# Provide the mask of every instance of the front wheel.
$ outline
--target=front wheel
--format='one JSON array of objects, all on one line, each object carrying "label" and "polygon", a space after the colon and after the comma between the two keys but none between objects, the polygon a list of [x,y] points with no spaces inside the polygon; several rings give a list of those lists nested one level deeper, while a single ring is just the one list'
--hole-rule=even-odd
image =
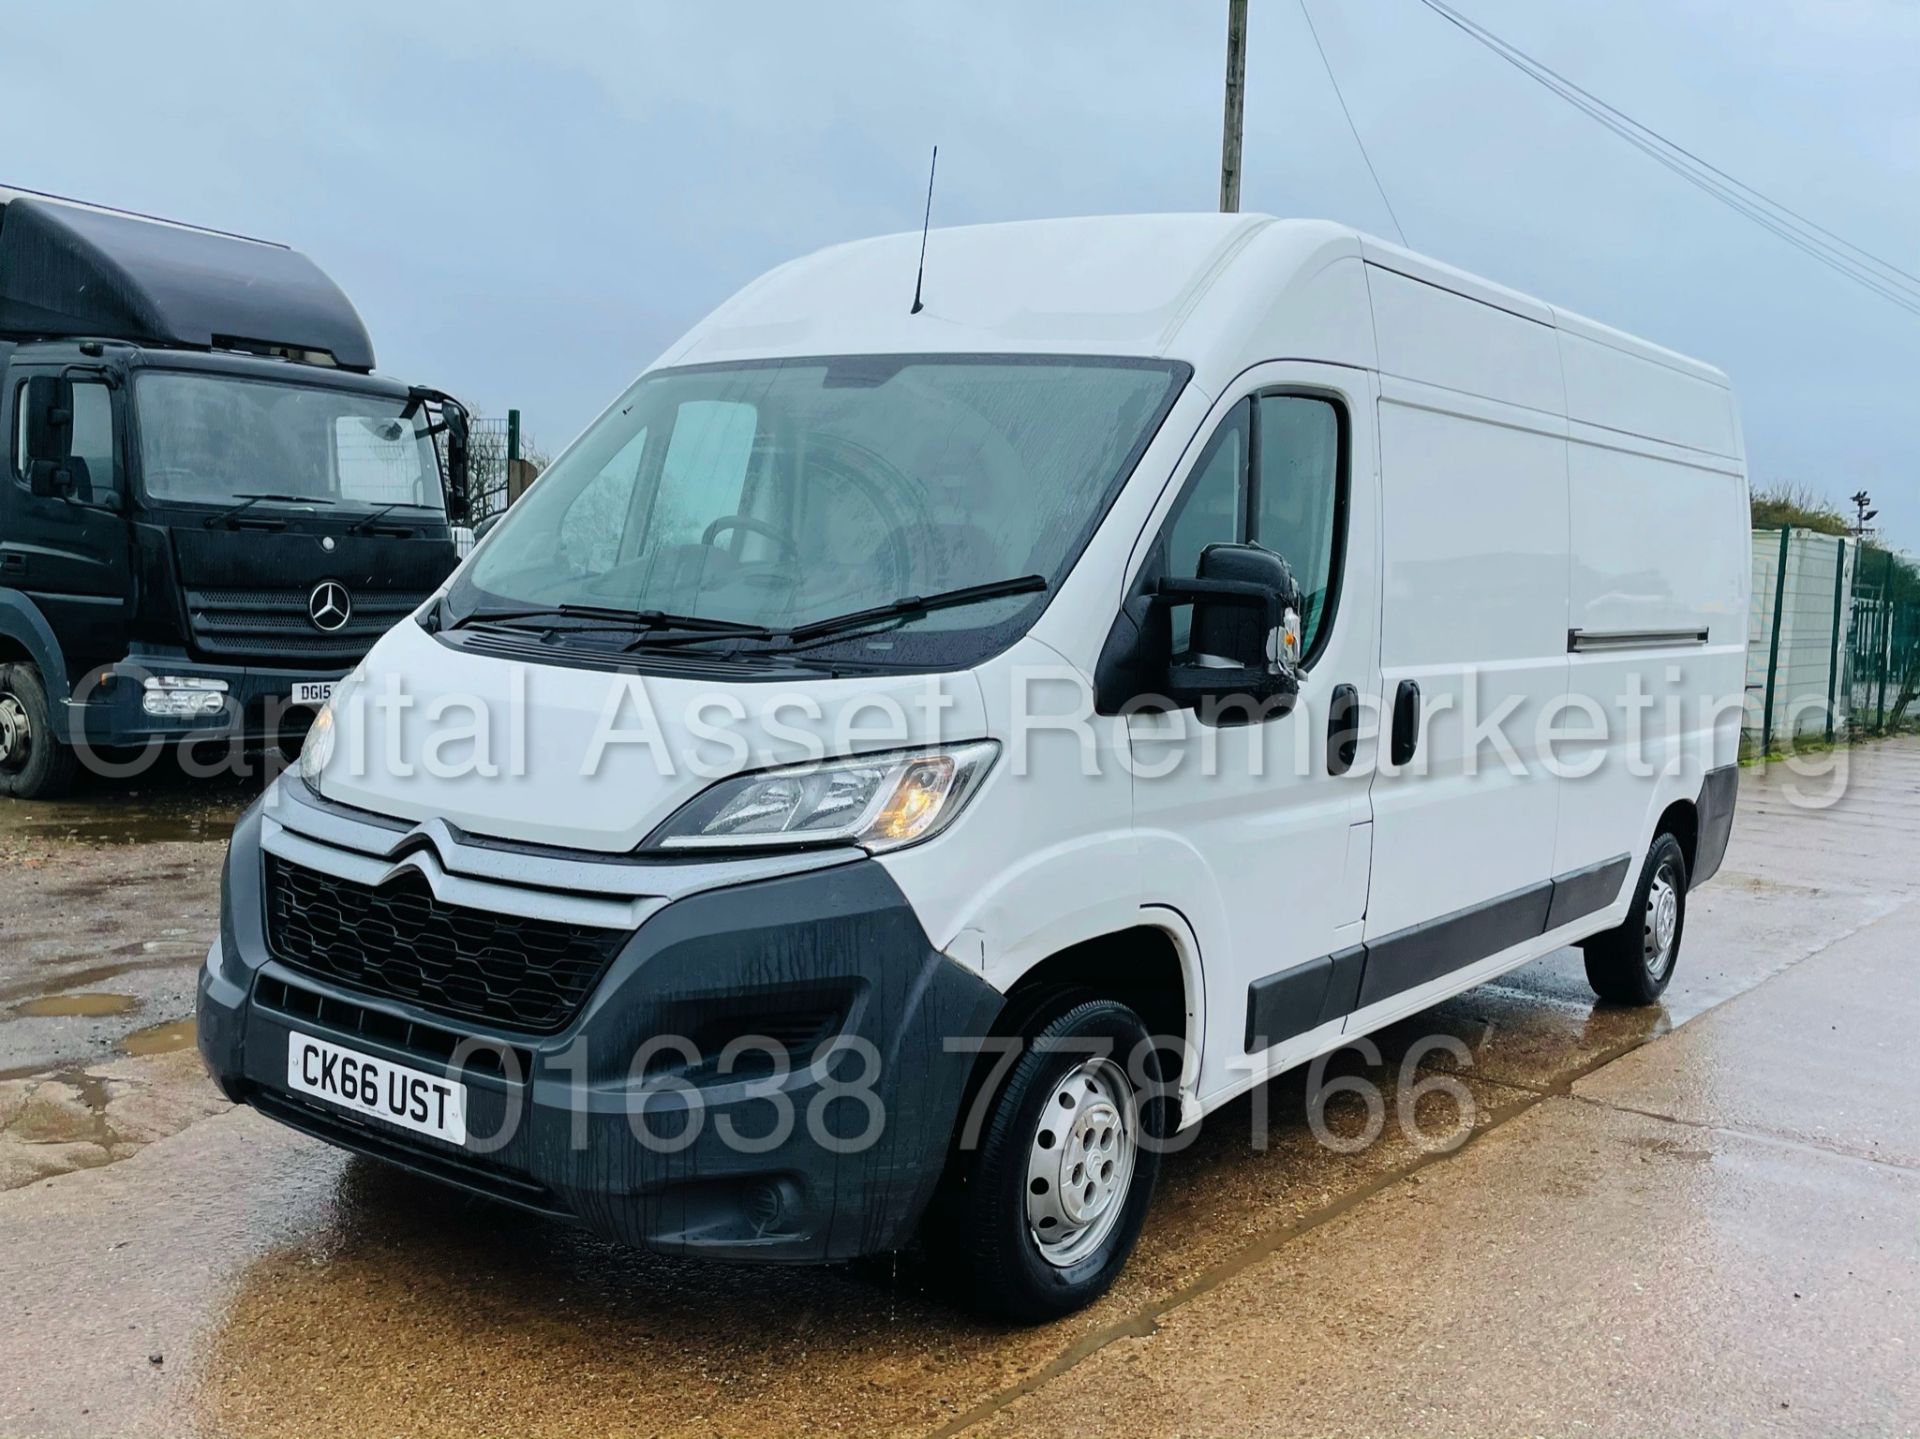
[{"label": "front wheel", "polygon": [[1657,1002],[1673,976],[1684,932],[1688,875],[1685,853],[1671,833],[1658,835],[1645,862],[1625,921],[1617,928],[1584,941],[1585,967],[1592,987],[1600,998],[1623,1005],[1644,1006]]},{"label": "front wheel", "polygon": [[1068,998],[1038,1013],[1022,1037],[1022,1052],[987,1104],[978,1144],[971,1154],[961,1154],[942,1202],[931,1211],[928,1245],[949,1255],[952,1280],[963,1302],[982,1312],[1025,1324],[1053,1319],[1082,1308],[1104,1293],[1124,1266],[1143,1226],[1158,1171],[1160,1139],[1171,1132],[1175,1103],[1158,1082],[1158,1063],[1142,1021],[1132,1009],[1111,1000]]},{"label": "front wheel", "polygon": [[0,664],[0,795],[24,799],[56,798],[70,786],[77,764],[73,750],[56,738],[47,689],[37,667],[27,663]]}]

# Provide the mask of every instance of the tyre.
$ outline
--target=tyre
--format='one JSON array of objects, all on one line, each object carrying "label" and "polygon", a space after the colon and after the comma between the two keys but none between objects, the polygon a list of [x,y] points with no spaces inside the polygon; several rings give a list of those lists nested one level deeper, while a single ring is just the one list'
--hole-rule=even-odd
[{"label": "tyre", "polygon": [[[1148,1031],[1135,1011],[1115,1001],[1070,995],[1034,1010],[1021,1030],[1021,1054],[984,1102],[988,1106],[972,1152],[958,1151],[922,1234],[929,1252],[944,1257],[948,1286],[962,1304],[986,1315],[1028,1324],[1053,1319],[1082,1308],[1104,1294],[1127,1261],[1142,1228],[1158,1172],[1159,1139],[1171,1133],[1177,1101],[1158,1092],[1159,1061],[1147,1046]],[[1129,1072],[1145,1075],[1146,1085],[1136,1086]]]},{"label": "tyre", "polygon": [[28,663],[0,664],[0,795],[24,799],[54,798],[68,790],[77,767],[75,752],[57,739],[46,687],[36,667]]},{"label": "tyre", "polygon": [[1591,986],[1601,999],[1624,1005],[1643,1006],[1657,1002],[1671,980],[1682,943],[1686,913],[1688,872],[1684,851],[1671,833],[1658,835],[1643,866],[1625,922],[1617,928],[1584,941],[1585,966]]}]

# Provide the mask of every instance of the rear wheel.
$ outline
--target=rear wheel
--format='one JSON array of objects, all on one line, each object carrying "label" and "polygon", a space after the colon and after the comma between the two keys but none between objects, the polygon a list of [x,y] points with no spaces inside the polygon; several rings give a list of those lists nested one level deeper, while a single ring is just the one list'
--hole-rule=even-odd
[{"label": "rear wheel", "polygon": [[[1066,996],[1036,1011],[1022,1035],[1022,1053],[991,1096],[975,1150],[958,1155],[945,1193],[930,1212],[925,1237],[930,1250],[946,1256],[950,1284],[969,1308],[1018,1322],[1040,1322],[1070,1313],[1098,1299],[1123,1268],[1142,1228],[1158,1170],[1158,1138],[1170,1132],[1174,1101],[1160,1093],[1145,1026],[1133,1009],[1114,1001]],[[1134,1083],[1132,1071],[1150,1076],[1145,1086]]]},{"label": "rear wheel", "polygon": [[1657,837],[1645,862],[1626,919],[1620,927],[1584,941],[1585,964],[1591,986],[1599,997],[1619,1004],[1641,1006],[1656,1003],[1668,985],[1676,966],[1684,931],[1688,874],[1684,851],[1675,837],[1664,833]]},{"label": "rear wheel", "polygon": [[32,800],[57,797],[70,786],[78,762],[72,749],[56,738],[47,690],[36,667],[28,663],[0,664],[0,795]]}]

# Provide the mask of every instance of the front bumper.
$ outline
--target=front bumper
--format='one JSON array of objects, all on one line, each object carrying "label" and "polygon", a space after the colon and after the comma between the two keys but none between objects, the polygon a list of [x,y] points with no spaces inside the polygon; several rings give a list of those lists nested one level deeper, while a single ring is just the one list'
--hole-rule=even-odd
[{"label": "front bumper", "polygon": [[[229,1097],[330,1142],[543,1213],[570,1218],[624,1242],[668,1251],[785,1262],[821,1262],[898,1249],[908,1240],[945,1164],[975,1052],[944,1041],[987,1034],[1002,1000],[981,978],[934,950],[889,874],[870,860],[693,894],[659,909],[627,941],[571,1024],[557,1034],[533,1035],[479,1025],[318,979],[270,956],[265,931],[259,807],[236,827],[223,888],[221,938],[200,976],[198,1042],[209,1069]],[[294,1029],[400,1064],[458,1077],[468,1086],[468,1144],[457,1147],[293,1094],[286,1085],[287,1034]],[[800,1061],[783,1080],[766,1070],[724,1072],[714,1052],[729,1035],[780,1034],[796,1014],[828,1014],[837,1055]],[[705,1061],[636,1083],[635,1056],[650,1039],[685,1032]],[[503,1047],[503,1071],[453,1073],[443,1059],[450,1044],[467,1038]]]},{"label": "front bumper", "polygon": [[[313,707],[292,700],[298,685],[338,682],[347,672],[218,665],[192,660],[179,653],[136,653],[86,676],[66,706],[69,740],[97,746],[140,747],[157,740],[220,739],[246,744],[263,744],[303,734],[314,713]],[[147,679],[173,678],[221,682],[227,702],[215,713],[191,716],[149,714],[142,708]]]}]

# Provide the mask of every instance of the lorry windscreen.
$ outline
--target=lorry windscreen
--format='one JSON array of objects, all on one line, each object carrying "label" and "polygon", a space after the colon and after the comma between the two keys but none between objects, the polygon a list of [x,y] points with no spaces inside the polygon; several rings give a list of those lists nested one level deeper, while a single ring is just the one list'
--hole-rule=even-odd
[{"label": "lorry windscreen", "polygon": [[442,510],[444,503],[438,462],[424,412],[409,415],[404,400],[346,390],[181,371],[148,371],[138,374],[134,388],[142,480],[148,499],[158,502],[231,507],[242,496],[270,494],[257,508],[287,507],[281,495],[329,505],[329,512],[363,512],[390,506]]},{"label": "lorry windscreen", "polygon": [[663,370],[644,377],[529,490],[486,543],[449,602],[454,614],[498,606],[580,604],[763,626],[775,648],[810,625],[901,601],[1038,575],[1044,582],[962,606],[930,606],[902,619],[889,638],[895,660],[930,646],[955,663],[1012,635],[986,633],[1036,616],[1049,589],[1075,560],[1168,409],[1188,371],[1175,362],[1060,356],[901,355],[725,363]]}]

